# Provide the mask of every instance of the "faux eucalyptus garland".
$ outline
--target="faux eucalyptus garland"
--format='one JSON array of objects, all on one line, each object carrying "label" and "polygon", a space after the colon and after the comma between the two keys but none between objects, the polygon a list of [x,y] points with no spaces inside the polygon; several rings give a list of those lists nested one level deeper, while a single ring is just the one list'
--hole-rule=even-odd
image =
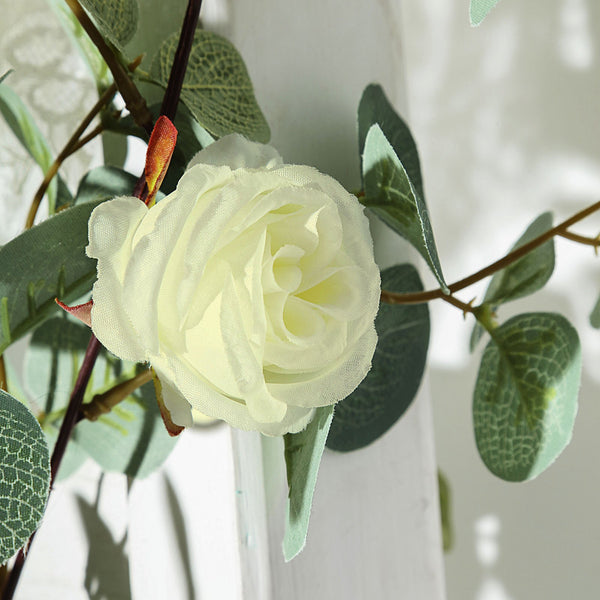
[{"label": "faux eucalyptus garland", "polygon": [[[425,370],[430,327],[427,301],[443,300],[474,319],[471,348],[487,338],[473,397],[473,423],[478,450],[488,470],[510,482],[532,479],[549,466],[570,441],[576,412],[582,360],[577,332],[563,316],[553,313],[525,313],[500,323],[498,307],[540,290],[554,269],[554,236],[564,237],[598,248],[599,240],[572,233],[572,226],[600,209],[599,201],[555,226],[549,212],[532,222],[504,258],[452,284],[445,281],[428,214],[416,143],[379,84],[367,85],[358,107],[358,141],[363,188],[352,196],[333,180],[309,167],[284,165],[268,142],[270,129],[256,101],[242,57],[225,38],[197,27],[201,1],[190,0],[181,31],[163,40],[150,61],[127,55],[127,43],[135,34],[140,8],[136,0],[48,0],[95,79],[99,99],[56,158],[25,106],[10,86],[10,71],[0,77],[0,111],[19,141],[46,174],[31,204],[24,232],[0,248],[0,352],[31,332],[25,366],[32,402],[8,361],[0,360],[0,562],[11,566],[1,598],[11,599],[54,481],[67,477],[89,456],[106,469],[142,478],[163,464],[183,427],[205,418],[221,418],[236,426],[284,436],[289,495],[284,554],[289,561],[303,548],[320,458],[325,446],[338,451],[356,451],[382,436],[410,407]],[[145,172],[140,177],[111,165],[85,172],[74,194],[59,175],[63,161],[105,131],[149,141]],[[381,293],[366,222],[360,204],[413,246],[437,280],[438,288],[424,291],[416,266],[402,263],[381,272]],[[479,304],[460,301],[456,293],[491,275],[486,294]],[[165,89],[163,103],[148,107],[139,88],[142,82]],[[498,0],[471,0],[471,22],[478,25]],[[48,218],[34,225],[43,198],[47,202]],[[591,315],[592,326],[600,326],[600,304]],[[116,109],[117,91],[128,110]],[[59,391],[71,387],[70,398]]]}]

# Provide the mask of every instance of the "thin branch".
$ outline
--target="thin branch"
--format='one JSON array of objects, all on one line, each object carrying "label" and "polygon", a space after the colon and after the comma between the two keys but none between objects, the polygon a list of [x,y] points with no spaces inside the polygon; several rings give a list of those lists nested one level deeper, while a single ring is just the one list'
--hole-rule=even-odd
[{"label": "thin branch", "polygon": [[133,82],[126,68],[121,64],[92,21],[77,0],[65,0],[86,33],[97,48],[110,70],[119,91],[127,107],[137,124],[142,127],[150,134],[153,127],[153,120],[145,100]]},{"label": "thin branch", "polygon": [[592,246],[596,252],[600,246],[600,235],[592,238],[593,237],[584,236],[566,231],[557,235],[559,236],[572,241],[576,242],[580,244]]},{"label": "thin branch", "polygon": [[152,373],[151,369],[146,369],[132,378],[117,385],[102,394],[98,394],[93,397],[92,401],[82,406],[77,421],[85,419],[95,421],[101,416],[110,412],[113,408],[141,386],[152,380]]},{"label": "thin branch", "polygon": [[190,54],[202,4],[202,0],[189,0],[179,40],[171,70],[167,87],[161,108],[161,115],[165,115],[172,121],[174,121]]},{"label": "thin branch", "polygon": [[102,95],[84,118],[46,173],[43,180],[35,194],[30,207],[25,225],[25,229],[29,229],[33,226],[35,218],[41,202],[48,187],[65,159],[73,153],[77,148],[83,133],[101,110],[107,104],[111,101],[117,90],[116,85],[112,84]]},{"label": "thin branch", "polygon": [[[448,286],[451,295],[505,268],[554,237],[555,236],[568,237],[574,235],[568,233],[567,229],[600,209],[600,200],[578,212],[558,225],[524,245],[507,254],[502,258],[475,273]],[[442,290],[437,289],[414,293],[395,293],[383,290],[381,294],[381,301],[393,304],[416,304],[426,302],[446,296]]]}]

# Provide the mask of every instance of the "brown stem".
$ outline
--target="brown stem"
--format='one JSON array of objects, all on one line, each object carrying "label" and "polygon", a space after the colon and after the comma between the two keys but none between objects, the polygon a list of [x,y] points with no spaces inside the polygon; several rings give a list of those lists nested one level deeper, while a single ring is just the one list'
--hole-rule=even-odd
[{"label": "brown stem", "polygon": [[566,231],[557,235],[559,236],[572,241],[576,242],[580,244],[592,246],[596,251],[600,245],[600,236],[593,237],[584,236]]},{"label": "brown stem", "polygon": [[46,173],[43,180],[35,194],[30,207],[25,225],[25,229],[29,229],[33,226],[36,215],[43,197],[46,192],[48,187],[65,159],[73,153],[83,133],[101,110],[113,97],[118,89],[113,83],[101,96],[84,118]]},{"label": "brown stem", "polygon": [[[448,286],[451,295],[505,268],[555,236],[569,237],[574,234],[568,234],[567,229],[600,209],[600,200],[578,212],[558,225],[537,237],[528,243],[514,250],[493,263],[471,275]],[[426,302],[446,296],[442,290],[438,289],[414,293],[395,293],[383,290],[381,294],[381,301],[392,304],[414,304]]]},{"label": "brown stem", "polygon": [[95,422],[99,417],[109,412],[118,404],[126,398],[139,387],[152,380],[152,373],[150,368],[141,372],[134,377],[115,386],[104,393],[95,395],[92,401],[82,406],[77,420],[87,419]]},{"label": "brown stem", "polygon": [[77,0],[65,0],[73,13],[91,40],[97,48],[110,70],[119,91],[127,107],[137,124],[142,127],[150,134],[153,127],[153,120],[145,100],[131,79],[125,67],[121,64],[92,21]]},{"label": "brown stem", "polygon": [[105,126],[100,122],[91,132],[84,136],[73,146],[69,155],[70,155],[76,152],[105,131]]}]

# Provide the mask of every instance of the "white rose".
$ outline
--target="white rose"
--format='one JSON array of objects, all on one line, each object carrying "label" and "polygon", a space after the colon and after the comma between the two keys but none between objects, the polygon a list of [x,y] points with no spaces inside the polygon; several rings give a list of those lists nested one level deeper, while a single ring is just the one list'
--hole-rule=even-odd
[{"label": "white rose", "polygon": [[308,166],[285,165],[272,147],[249,142],[239,135],[230,135],[209,146],[193,159],[174,192],[149,209],[135,197],[119,197],[98,206],[90,216],[88,256],[98,259],[98,278],[93,288],[92,329],[101,342],[119,358],[151,364],[161,382],[164,402],[174,423],[183,426],[192,424],[195,411],[229,422],[233,426],[275,435],[302,430],[313,417],[315,407],[330,405],[347,397],[367,375],[376,344],[374,321],[379,305],[380,280],[366,218],[358,201],[331,178]]}]

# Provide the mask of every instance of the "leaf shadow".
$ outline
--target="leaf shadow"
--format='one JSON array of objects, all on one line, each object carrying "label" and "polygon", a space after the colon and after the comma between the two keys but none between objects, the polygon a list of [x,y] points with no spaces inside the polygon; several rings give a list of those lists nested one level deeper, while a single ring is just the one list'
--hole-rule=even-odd
[{"label": "leaf shadow", "polygon": [[165,474],[164,478],[165,482],[167,499],[169,506],[173,522],[174,532],[176,537],[177,545],[184,573],[187,590],[187,598],[190,600],[199,600],[194,586],[189,547],[183,513],[175,490],[169,478]]}]

